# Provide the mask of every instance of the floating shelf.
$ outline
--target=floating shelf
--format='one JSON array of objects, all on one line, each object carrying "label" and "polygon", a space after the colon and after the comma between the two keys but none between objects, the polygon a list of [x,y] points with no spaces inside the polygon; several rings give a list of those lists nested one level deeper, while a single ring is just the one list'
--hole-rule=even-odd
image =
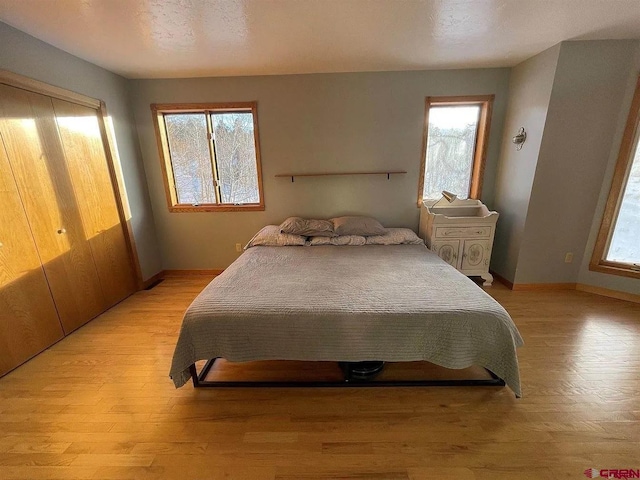
[{"label": "floating shelf", "polygon": [[359,175],[387,175],[387,179],[390,179],[390,176],[394,174],[406,174],[406,171],[396,171],[388,170],[386,171],[380,171],[358,172],[346,172],[324,173],[296,173],[278,174],[274,176],[279,177],[284,177],[291,178],[291,182],[294,182],[294,177],[306,177],[329,176]]}]

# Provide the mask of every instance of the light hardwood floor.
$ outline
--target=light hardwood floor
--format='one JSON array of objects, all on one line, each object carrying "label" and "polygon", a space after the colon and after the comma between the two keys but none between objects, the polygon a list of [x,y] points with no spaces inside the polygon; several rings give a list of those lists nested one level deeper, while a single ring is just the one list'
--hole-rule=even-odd
[{"label": "light hardwood floor", "polygon": [[275,479],[282,480],[333,478],[366,479],[532,479],[583,478],[586,468],[640,468],[640,305],[580,292],[513,292],[496,283],[489,291],[510,311],[527,344],[519,350],[524,397],[517,400],[508,388],[251,389],[194,391],[190,384],[176,391],[167,375],[183,311],[209,279],[199,277],[169,278],[152,290],[139,292],[0,380],[0,479]]}]

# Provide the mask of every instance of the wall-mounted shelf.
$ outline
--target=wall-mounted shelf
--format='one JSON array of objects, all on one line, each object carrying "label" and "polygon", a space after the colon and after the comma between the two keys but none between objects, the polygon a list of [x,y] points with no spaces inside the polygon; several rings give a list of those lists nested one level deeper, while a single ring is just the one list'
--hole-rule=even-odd
[{"label": "wall-mounted shelf", "polygon": [[294,182],[294,177],[306,177],[329,176],[359,175],[386,175],[389,180],[390,176],[396,174],[406,174],[406,171],[399,171],[387,170],[385,171],[379,171],[357,172],[346,172],[324,173],[296,173],[276,174],[275,177],[284,177],[291,178],[291,182]]}]

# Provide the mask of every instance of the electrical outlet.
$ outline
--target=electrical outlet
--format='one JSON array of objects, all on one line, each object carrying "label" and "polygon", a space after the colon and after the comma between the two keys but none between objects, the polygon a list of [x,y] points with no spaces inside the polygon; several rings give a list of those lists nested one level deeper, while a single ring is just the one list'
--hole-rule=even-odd
[{"label": "electrical outlet", "polygon": [[237,243],[236,242],[235,247],[236,252],[242,252],[242,245],[241,243]]},{"label": "electrical outlet", "polygon": [[566,264],[572,263],[573,259],[573,254],[572,252],[568,252],[567,254],[566,252],[565,258],[564,260]]}]

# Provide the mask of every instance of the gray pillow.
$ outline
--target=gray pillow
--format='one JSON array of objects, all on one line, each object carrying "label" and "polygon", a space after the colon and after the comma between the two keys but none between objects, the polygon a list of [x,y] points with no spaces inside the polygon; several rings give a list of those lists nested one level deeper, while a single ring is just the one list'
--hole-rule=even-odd
[{"label": "gray pillow", "polygon": [[365,216],[344,216],[331,219],[334,227],[334,232],[338,235],[356,235],[365,236],[382,235],[386,233],[386,229],[374,218]]},{"label": "gray pillow", "polygon": [[275,225],[267,225],[260,230],[249,242],[244,248],[245,250],[252,247],[259,246],[304,246],[306,242],[305,236],[293,235],[280,232],[280,227]]},{"label": "gray pillow", "polygon": [[328,220],[306,219],[299,217],[288,217],[280,226],[281,233],[285,233],[304,236],[316,236],[331,237],[336,236],[332,222]]},{"label": "gray pillow", "polygon": [[368,236],[366,239],[366,245],[387,245],[416,244],[421,244],[425,243],[411,230],[406,228],[387,228],[385,235],[375,236]]},{"label": "gray pillow", "polygon": [[361,246],[366,244],[366,239],[364,236],[354,235],[344,235],[346,236],[326,237],[322,237],[318,236],[310,238],[309,245],[312,246],[324,245],[343,246]]}]

